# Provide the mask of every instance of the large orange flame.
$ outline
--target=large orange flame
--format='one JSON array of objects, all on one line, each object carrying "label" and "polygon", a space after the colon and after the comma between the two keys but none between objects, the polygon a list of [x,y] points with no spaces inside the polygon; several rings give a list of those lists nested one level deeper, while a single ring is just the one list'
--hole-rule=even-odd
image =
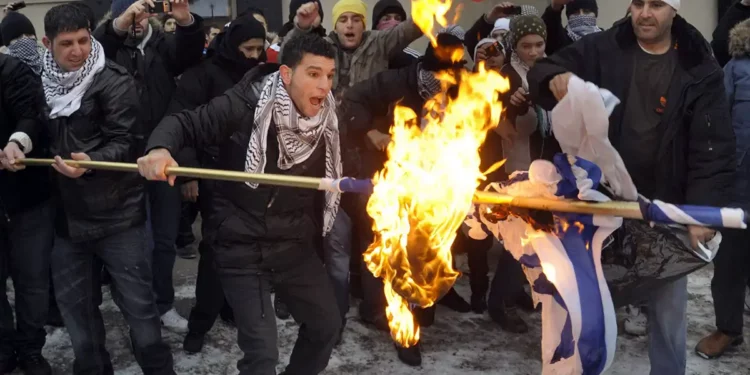
[{"label": "large orange flame", "polygon": [[[483,177],[480,167],[479,149],[486,137],[487,132],[499,124],[502,111],[499,94],[509,89],[508,81],[493,71],[486,71],[481,63],[477,73],[461,72],[458,77],[447,73],[438,77],[443,84],[443,92],[451,85],[458,85],[458,95],[452,100],[441,94],[426,104],[425,109],[429,114],[423,118],[406,107],[397,107],[391,132],[393,142],[388,147],[388,159],[383,170],[374,177],[374,190],[367,207],[367,212],[374,219],[373,230],[376,237],[363,256],[368,268],[375,276],[383,279],[388,306],[386,311],[392,336],[402,347],[411,347],[419,341],[419,329],[410,310],[410,304],[425,307],[431,306],[451,288],[459,274],[452,267],[451,247],[458,229],[465,219],[475,191]],[[451,0],[415,0],[412,4],[412,15],[416,23],[430,36],[436,18],[442,25],[446,22],[445,15],[450,8]]]}]

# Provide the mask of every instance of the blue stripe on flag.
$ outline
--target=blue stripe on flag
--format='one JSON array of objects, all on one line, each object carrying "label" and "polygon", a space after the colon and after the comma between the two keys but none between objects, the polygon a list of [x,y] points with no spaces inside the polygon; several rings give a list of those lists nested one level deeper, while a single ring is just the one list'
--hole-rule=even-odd
[{"label": "blue stripe on flag", "polygon": [[563,359],[571,358],[575,353],[575,343],[573,339],[572,326],[570,315],[568,308],[555,286],[549,281],[544,273],[541,273],[538,278],[534,281],[532,288],[536,293],[540,294],[551,295],[554,299],[566,312],[566,321],[561,332],[560,342],[554,353],[551,363],[555,363]]}]

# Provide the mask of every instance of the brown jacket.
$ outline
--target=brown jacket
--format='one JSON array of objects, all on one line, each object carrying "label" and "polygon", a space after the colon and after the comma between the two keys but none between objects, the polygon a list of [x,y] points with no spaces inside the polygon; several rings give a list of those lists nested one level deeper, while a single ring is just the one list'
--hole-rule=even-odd
[{"label": "brown jacket", "polygon": [[[337,73],[334,79],[333,91],[338,92],[344,88],[339,86],[342,65],[349,61],[349,88],[357,83],[371,78],[376,74],[388,69],[389,58],[392,51],[402,50],[424,34],[410,19],[391,29],[380,31],[376,30],[364,32],[363,39],[359,47],[350,55],[346,54],[338,41],[337,34],[333,30],[326,39],[336,47],[336,61]],[[284,38],[285,42],[302,33],[310,32],[296,27]],[[283,56],[279,54],[279,62]]]}]

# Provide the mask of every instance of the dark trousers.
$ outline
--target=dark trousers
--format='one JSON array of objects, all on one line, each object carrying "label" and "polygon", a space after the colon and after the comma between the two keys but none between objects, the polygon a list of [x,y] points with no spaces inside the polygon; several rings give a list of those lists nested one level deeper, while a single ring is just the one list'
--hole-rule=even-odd
[{"label": "dark trousers", "polygon": [[721,232],[723,237],[720,249],[714,260],[714,272],[711,287],[715,311],[717,329],[731,336],[740,336],[743,332],[743,317],[745,293],[750,275],[750,234],[745,230],[738,230],[726,229]]},{"label": "dark trousers", "polygon": [[75,353],[74,374],[113,374],[110,356],[105,347],[105,327],[95,296],[97,287],[94,283],[98,278],[95,274],[95,257],[100,259],[111,276],[111,291],[113,300],[122,313],[130,328],[130,335],[136,359],[145,374],[174,374],[171,350],[162,340],[159,316],[154,300],[151,277],[152,272],[144,249],[148,246],[147,229],[142,225],[115,235],[96,240],[73,244],[67,239],[56,237],[52,255],[52,265],[57,301]]},{"label": "dark trousers", "polygon": [[[50,256],[54,238],[53,209],[51,203],[45,202],[28,211],[12,216],[9,225],[5,228],[0,228],[0,282],[4,291],[0,300],[0,356],[15,352],[22,358],[27,355],[39,355],[45,343],[46,334],[44,327],[47,317],[49,297],[49,278]],[[9,274],[13,282],[15,293],[15,325],[13,312],[5,292],[5,284]]]},{"label": "dark trousers", "polygon": [[489,279],[488,277],[489,269],[487,256],[494,243],[493,237],[489,236],[483,240],[475,240],[468,237],[460,230],[453,244],[452,250],[454,254],[462,252],[466,252],[467,256],[469,271],[469,277],[472,296],[477,295],[486,296],[489,286]]},{"label": "dark trousers", "polygon": [[178,234],[176,240],[176,246],[179,248],[187,247],[195,242],[195,238],[192,227],[196,219],[199,212],[199,205],[195,202],[189,202],[183,201],[181,204],[181,211],[178,229]]},{"label": "dark trousers", "polygon": [[[237,364],[240,375],[275,375],[278,358],[276,319],[271,301],[270,291],[272,286],[281,299],[286,303],[291,314],[300,324],[298,336],[285,373],[292,375],[303,374],[317,374],[324,370],[327,365],[342,324],[330,280],[318,256],[309,248],[300,250],[295,259],[286,266],[272,269],[260,265],[241,268],[219,268],[219,274],[225,294],[235,314],[235,319],[238,330],[238,345],[245,355]],[[217,249],[217,257],[221,257],[221,250]]]},{"label": "dark trousers", "polygon": [[179,186],[172,187],[167,182],[153,181],[147,183],[149,200],[149,225],[154,245],[148,247],[152,250],[151,267],[153,271],[153,289],[156,296],[156,303],[161,316],[173,307],[174,297],[173,272],[176,256],[175,246],[179,225],[181,209],[181,196]]},{"label": "dark trousers", "polygon": [[203,240],[199,246],[200,256],[196,284],[196,300],[189,317],[188,326],[190,332],[203,335],[210,331],[219,315],[228,318],[233,316],[223,291],[216,267],[213,249]]},{"label": "dark trousers", "polygon": [[507,306],[515,306],[518,300],[525,292],[523,288],[525,277],[521,265],[513,256],[509,251],[502,251],[498,260],[498,264],[492,282],[488,299],[488,310],[498,310],[502,311]]}]

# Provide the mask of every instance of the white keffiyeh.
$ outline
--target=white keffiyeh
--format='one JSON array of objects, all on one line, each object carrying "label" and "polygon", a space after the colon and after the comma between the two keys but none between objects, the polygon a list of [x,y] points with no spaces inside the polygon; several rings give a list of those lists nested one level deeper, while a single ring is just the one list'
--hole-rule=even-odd
[{"label": "white keffiyeh", "polygon": [[[245,165],[246,173],[264,173],[266,163],[267,137],[272,120],[276,125],[279,148],[278,168],[285,170],[308,159],[318,146],[323,137],[326,149],[325,177],[335,180],[342,177],[342,170],[338,124],[335,108],[335,102],[332,92],[328,94],[319,113],[315,117],[307,118],[300,115],[281,81],[279,71],[267,77],[255,111],[255,126],[251,134]],[[325,236],[331,229],[338,210],[340,199],[340,192],[325,191],[325,202],[323,235]],[[258,183],[246,183],[252,188],[257,188]]]},{"label": "white keffiyeh", "polygon": [[83,96],[91,85],[95,77],[105,66],[105,55],[101,44],[93,38],[91,38],[92,49],[87,59],[82,67],[75,71],[67,72],[63,71],[55,61],[50,50],[46,51],[43,60],[44,67],[42,75],[45,97],[50,110],[49,118],[68,117],[79,109]]}]

